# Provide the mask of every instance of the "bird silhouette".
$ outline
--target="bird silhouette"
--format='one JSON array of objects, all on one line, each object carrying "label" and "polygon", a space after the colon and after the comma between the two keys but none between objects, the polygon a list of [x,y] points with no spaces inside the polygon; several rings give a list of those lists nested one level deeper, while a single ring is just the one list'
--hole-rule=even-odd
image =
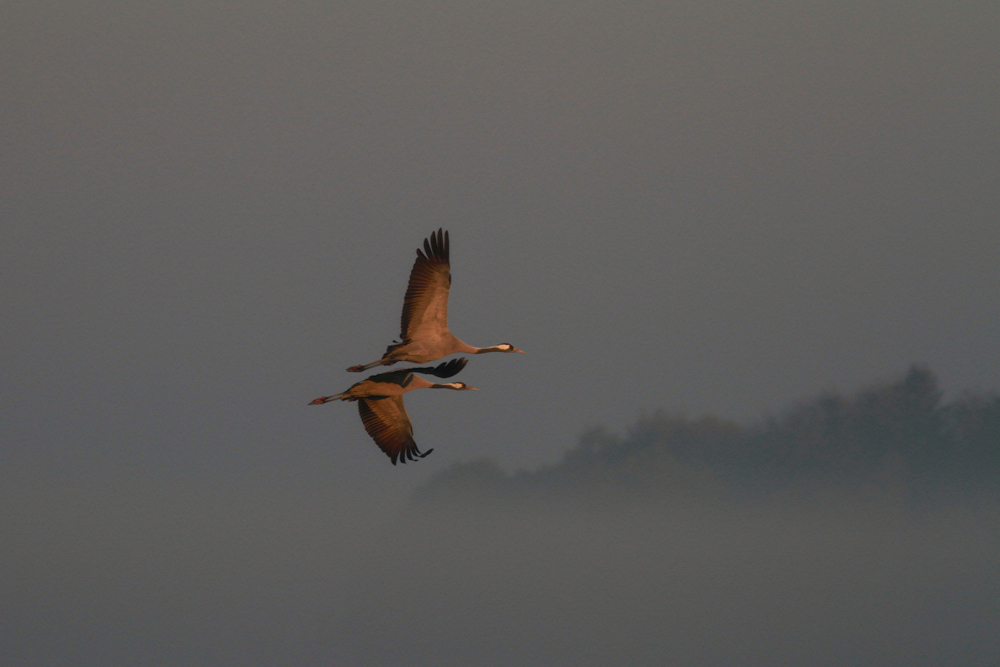
[{"label": "bird silhouette", "polygon": [[451,282],[450,265],[450,242],[448,232],[440,229],[424,240],[423,251],[417,249],[417,257],[412,268],[404,300],[399,341],[389,345],[381,359],[373,362],[348,368],[348,372],[359,372],[381,365],[389,366],[401,361],[417,363],[427,363],[455,353],[480,354],[492,352],[524,353],[509,343],[505,343],[483,348],[471,346],[453,335],[448,328],[448,300]]},{"label": "bird silhouette", "polygon": [[413,428],[403,402],[403,394],[415,389],[428,388],[460,390],[477,390],[461,382],[435,384],[416,373],[433,375],[440,378],[449,378],[461,371],[468,362],[464,357],[443,363],[435,367],[408,368],[373,375],[353,385],[347,390],[339,394],[317,398],[310,405],[321,404],[336,400],[357,402],[362,421],[367,432],[384,453],[390,457],[393,464],[424,457],[431,453],[433,449],[421,452],[413,438]]}]

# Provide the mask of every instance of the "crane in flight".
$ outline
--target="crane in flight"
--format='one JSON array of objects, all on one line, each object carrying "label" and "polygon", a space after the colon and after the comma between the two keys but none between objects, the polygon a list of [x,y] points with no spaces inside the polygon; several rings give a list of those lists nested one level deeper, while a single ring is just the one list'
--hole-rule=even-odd
[{"label": "crane in flight", "polygon": [[451,282],[450,265],[450,246],[448,232],[440,229],[424,240],[423,251],[417,249],[417,257],[412,268],[404,300],[399,341],[388,346],[382,358],[373,362],[348,368],[348,372],[361,372],[380,365],[392,365],[400,361],[419,363],[427,363],[455,353],[480,354],[492,352],[524,353],[509,343],[505,343],[483,348],[471,346],[453,335],[448,328],[448,300]]},{"label": "crane in flight", "polygon": [[477,390],[461,382],[437,384],[415,374],[419,373],[433,375],[440,378],[449,378],[461,371],[468,362],[464,357],[443,363],[435,367],[408,368],[374,375],[353,385],[347,390],[339,394],[317,398],[310,405],[321,404],[336,400],[357,402],[362,421],[367,432],[383,452],[390,457],[392,463],[412,461],[430,454],[433,448],[421,453],[414,440],[412,426],[403,402],[403,394],[415,389],[426,388],[461,390]]}]

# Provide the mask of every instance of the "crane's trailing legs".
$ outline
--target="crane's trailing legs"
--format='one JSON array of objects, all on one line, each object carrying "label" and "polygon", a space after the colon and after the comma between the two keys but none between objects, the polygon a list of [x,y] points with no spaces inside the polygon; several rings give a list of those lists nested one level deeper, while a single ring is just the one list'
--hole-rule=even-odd
[{"label": "crane's trailing legs", "polygon": [[344,394],[342,393],[337,395],[322,397],[316,399],[310,402],[309,405],[324,404],[324,403],[340,399]]},{"label": "crane's trailing legs", "polygon": [[392,360],[387,361],[385,360],[380,360],[364,365],[356,365],[348,368],[347,371],[350,372],[362,372],[371,368],[381,365],[391,365],[397,363]]}]

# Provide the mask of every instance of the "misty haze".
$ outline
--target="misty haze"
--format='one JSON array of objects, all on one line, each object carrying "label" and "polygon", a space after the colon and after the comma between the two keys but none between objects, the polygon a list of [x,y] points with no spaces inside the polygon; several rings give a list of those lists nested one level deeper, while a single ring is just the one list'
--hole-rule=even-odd
[{"label": "misty haze", "polygon": [[901,378],[846,396],[827,393],[794,405],[780,415],[744,426],[714,417],[687,418],[659,413],[638,419],[623,438],[592,429],[557,464],[509,475],[489,460],[451,465],[430,479],[389,518],[366,525],[336,521],[343,490],[319,476],[167,480],[117,472],[112,484],[6,485],[6,568],[18,576],[6,579],[5,650],[12,664],[603,664],[936,665],[990,665],[996,657],[1000,587],[1000,395],[970,395],[944,404],[932,373],[916,366]]},{"label": "misty haze", "polygon": [[[202,665],[752,665],[993,666],[1000,662],[1000,212],[1000,15],[992,3],[823,1],[570,3],[557,1],[206,3],[6,3],[0,10],[0,221],[0,662],[17,666]],[[414,391],[405,395],[417,445],[431,456],[394,467],[347,403],[306,406],[363,378],[343,369],[378,358],[400,331],[400,309],[416,247],[439,227],[450,232],[449,326],[465,341],[480,346],[508,341],[527,353],[474,355],[457,378],[480,391]]]}]

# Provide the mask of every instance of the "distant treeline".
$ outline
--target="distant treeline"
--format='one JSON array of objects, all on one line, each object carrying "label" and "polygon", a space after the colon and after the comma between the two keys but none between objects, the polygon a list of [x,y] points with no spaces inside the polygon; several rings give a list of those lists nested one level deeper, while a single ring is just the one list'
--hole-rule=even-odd
[{"label": "distant treeline", "polygon": [[508,474],[488,459],[454,466],[433,477],[415,494],[419,501],[548,497],[602,500],[653,496],[668,499],[691,498],[742,498],[833,487],[888,489],[910,500],[944,498],[968,492],[990,491],[1000,487],[1000,395],[968,393],[945,404],[934,375],[925,367],[913,366],[900,380],[870,387],[849,397],[829,392],[795,404],[780,414],[747,425],[711,416],[692,418],[660,411],[638,419],[622,438],[597,428],[584,433],[560,463],[534,471]]}]

